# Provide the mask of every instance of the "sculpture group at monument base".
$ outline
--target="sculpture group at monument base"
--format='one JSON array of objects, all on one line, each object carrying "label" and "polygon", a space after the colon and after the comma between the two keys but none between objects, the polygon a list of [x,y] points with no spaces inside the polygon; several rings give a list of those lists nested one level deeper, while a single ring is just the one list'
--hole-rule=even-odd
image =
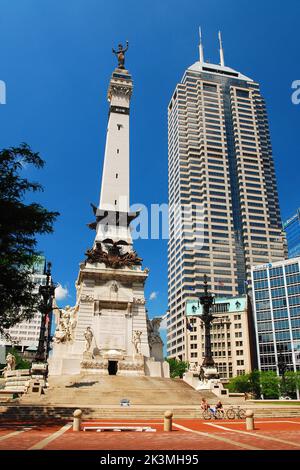
[{"label": "sculpture group at monument base", "polygon": [[224,387],[221,381],[216,367],[202,367],[197,370],[190,370],[186,372],[183,376],[183,380],[197,391],[209,391],[213,392],[216,396],[228,396],[228,390],[224,388]]}]

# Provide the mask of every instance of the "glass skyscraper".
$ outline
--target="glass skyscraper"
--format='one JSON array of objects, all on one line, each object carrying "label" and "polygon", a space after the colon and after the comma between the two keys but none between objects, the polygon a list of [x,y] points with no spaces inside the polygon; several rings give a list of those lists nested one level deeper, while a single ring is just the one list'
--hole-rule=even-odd
[{"label": "glass skyscraper", "polygon": [[278,366],[281,359],[290,371],[300,370],[300,257],[292,259],[286,260],[279,262],[256,266],[252,268],[253,292],[253,303],[257,343],[258,365],[261,370],[273,370],[279,373]]},{"label": "glass skyscraper", "polygon": [[283,225],[284,230],[286,234],[287,243],[288,247],[288,258],[292,258],[300,256],[300,209],[298,209],[296,214],[285,222]]},{"label": "glass skyscraper", "polygon": [[[220,65],[204,62],[203,49],[200,43],[200,59],[186,70],[180,83],[176,86],[168,107],[168,161],[170,214],[169,219],[170,236],[168,250],[169,303],[167,349],[169,356],[190,360],[186,344],[185,303],[188,297],[199,295],[203,288],[203,275],[207,274],[209,287],[219,297],[244,295],[251,282],[251,266],[284,259],[284,237],[281,222],[267,114],[264,101],[257,83],[243,74],[225,65],[222,45],[220,49]],[[184,207],[184,222],[178,214],[176,207]],[[202,358],[193,358],[195,362],[201,362]]]}]

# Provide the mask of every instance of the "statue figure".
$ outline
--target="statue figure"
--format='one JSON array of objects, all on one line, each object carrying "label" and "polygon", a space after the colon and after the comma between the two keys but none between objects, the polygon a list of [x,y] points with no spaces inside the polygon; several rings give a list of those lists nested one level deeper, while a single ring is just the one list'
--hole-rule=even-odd
[{"label": "statue figure", "polygon": [[70,307],[68,304],[64,309],[59,309],[57,306],[56,308],[59,312],[58,322],[58,326],[55,332],[53,340],[58,343],[63,343],[74,340],[74,333],[77,322],[76,314],[79,308],[79,304],[74,307]]},{"label": "statue figure", "polygon": [[84,337],[86,342],[85,347],[85,351],[83,352],[89,352],[91,348],[92,342],[94,336],[92,331],[91,328],[92,327],[87,327],[85,333],[84,332]]},{"label": "statue figure", "polygon": [[128,49],[128,45],[129,45],[128,41],[126,41],[126,47],[124,50],[122,44],[120,44],[118,45],[118,49],[116,52],[113,48],[112,50],[113,54],[114,54],[117,56],[118,60],[118,68],[121,69],[125,69],[125,65],[124,67],[125,61],[125,53]]},{"label": "statue figure", "polygon": [[198,371],[198,367],[197,367],[196,363],[190,363],[189,366],[189,371],[193,372],[197,372]]},{"label": "statue figure", "polygon": [[16,366],[16,359],[14,355],[10,353],[8,353],[6,357],[6,367],[0,371],[1,372],[3,372],[4,377],[5,375],[5,373],[15,370]]},{"label": "statue figure", "polygon": [[134,331],[132,342],[134,346],[135,351],[134,352],[134,356],[135,354],[140,355],[141,353],[141,339],[142,331],[135,330],[137,331]]}]

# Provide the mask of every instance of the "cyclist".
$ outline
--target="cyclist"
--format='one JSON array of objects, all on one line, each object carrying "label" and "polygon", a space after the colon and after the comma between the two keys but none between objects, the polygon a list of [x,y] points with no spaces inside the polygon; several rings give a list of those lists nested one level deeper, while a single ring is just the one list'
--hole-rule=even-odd
[{"label": "cyclist", "polygon": [[[224,417],[224,409],[221,401],[219,400],[215,406],[215,414],[217,410],[221,412],[223,415]],[[216,415],[215,416],[216,418]]]},{"label": "cyclist", "polygon": [[210,407],[205,398],[202,398],[201,403],[201,408],[203,411],[207,411],[209,408]]}]

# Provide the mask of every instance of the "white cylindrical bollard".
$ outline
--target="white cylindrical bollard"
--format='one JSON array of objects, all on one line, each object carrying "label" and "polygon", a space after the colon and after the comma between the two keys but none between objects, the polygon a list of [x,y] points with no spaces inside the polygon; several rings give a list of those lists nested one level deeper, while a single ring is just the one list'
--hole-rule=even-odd
[{"label": "white cylindrical bollard", "polygon": [[173,412],[169,410],[164,413],[164,431],[168,432],[172,431],[172,422]]},{"label": "white cylindrical bollard", "polygon": [[80,431],[82,415],[82,410],[78,409],[74,411],[73,416],[73,431]]},{"label": "white cylindrical bollard", "polygon": [[254,414],[253,410],[246,410],[246,430],[252,431],[253,429],[254,431]]}]

